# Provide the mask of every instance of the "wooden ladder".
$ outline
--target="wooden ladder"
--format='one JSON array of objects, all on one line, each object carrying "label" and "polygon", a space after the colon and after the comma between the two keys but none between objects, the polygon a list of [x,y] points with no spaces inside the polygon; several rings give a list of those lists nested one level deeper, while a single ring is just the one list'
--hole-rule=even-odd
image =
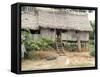
[{"label": "wooden ladder", "polygon": [[63,44],[61,40],[57,41],[56,42],[56,46],[58,54],[62,55],[66,54],[64,52],[64,49]]}]

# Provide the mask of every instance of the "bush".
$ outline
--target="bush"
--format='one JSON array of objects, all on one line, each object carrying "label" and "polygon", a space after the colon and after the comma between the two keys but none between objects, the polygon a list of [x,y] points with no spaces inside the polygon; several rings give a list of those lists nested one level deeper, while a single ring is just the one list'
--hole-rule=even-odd
[{"label": "bush", "polygon": [[94,50],[90,52],[90,55],[94,57],[95,55],[95,50]]},{"label": "bush", "polygon": [[93,40],[95,39],[95,21],[90,21],[91,27],[92,25],[93,30],[94,31],[90,32],[90,39]]},{"label": "bush", "polygon": [[46,38],[42,38],[36,41],[35,42],[32,38],[32,33],[31,35],[30,31],[26,30],[28,31],[22,31],[21,33],[23,37],[21,39],[21,43],[24,44],[27,52],[25,52],[25,57],[29,57],[28,56],[31,51],[35,51],[33,52],[41,50],[43,50],[43,51],[55,48],[53,46],[54,42],[50,39]]},{"label": "bush", "polygon": [[53,46],[54,42],[50,39],[46,38],[42,38],[40,41],[41,45],[41,50],[46,50],[54,48]]},{"label": "bush", "polygon": [[69,43],[71,44],[67,44],[66,46],[69,51],[74,51],[78,48],[77,47],[75,43]]},{"label": "bush", "polygon": [[94,45],[94,40],[90,40],[90,44]]},{"label": "bush", "polygon": [[54,42],[50,39],[46,38],[42,38],[36,41],[35,42],[32,38],[32,34],[28,31],[22,31],[22,36],[24,36],[24,40],[23,37],[21,41],[23,45],[24,44],[26,48],[27,52],[28,51],[36,50],[34,51],[39,50],[46,50],[50,48],[53,48],[53,44]]}]

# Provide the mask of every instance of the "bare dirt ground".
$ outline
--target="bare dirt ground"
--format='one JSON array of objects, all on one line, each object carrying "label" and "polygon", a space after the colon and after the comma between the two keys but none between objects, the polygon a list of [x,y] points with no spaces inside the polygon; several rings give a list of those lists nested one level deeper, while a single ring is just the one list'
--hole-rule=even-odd
[{"label": "bare dirt ground", "polygon": [[56,58],[58,59],[52,60],[43,60],[45,59],[41,60],[26,60],[22,61],[22,70],[34,70],[49,69],[64,68],[69,68],[84,67],[88,67],[95,66],[95,58],[90,56],[89,53],[90,52],[66,52],[65,55],[61,55]]}]

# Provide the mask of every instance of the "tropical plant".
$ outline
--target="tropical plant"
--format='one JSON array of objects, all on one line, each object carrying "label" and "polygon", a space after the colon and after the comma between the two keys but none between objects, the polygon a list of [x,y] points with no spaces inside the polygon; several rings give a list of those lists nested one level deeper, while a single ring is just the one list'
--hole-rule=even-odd
[{"label": "tropical plant", "polygon": [[95,50],[92,50],[90,53],[90,55],[94,57],[95,55]]},{"label": "tropical plant", "polygon": [[69,43],[71,44],[67,44],[66,48],[67,46],[67,50],[71,51],[75,51],[77,48],[76,44],[74,43]]},{"label": "tropical plant", "polygon": [[21,31],[21,37],[22,35],[21,42],[21,43],[25,45],[26,51],[25,53],[26,57],[28,56],[30,52],[33,52],[41,50],[45,51],[46,50],[53,49],[54,48],[54,44],[53,40],[52,40],[48,38],[42,38],[38,40],[34,40],[32,39],[32,35],[30,31],[28,30],[23,30],[25,31]]},{"label": "tropical plant", "polygon": [[93,40],[94,40],[95,36],[95,21],[90,21],[91,27],[92,25],[93,30],[94,31],[90,32],[90,39]]}]

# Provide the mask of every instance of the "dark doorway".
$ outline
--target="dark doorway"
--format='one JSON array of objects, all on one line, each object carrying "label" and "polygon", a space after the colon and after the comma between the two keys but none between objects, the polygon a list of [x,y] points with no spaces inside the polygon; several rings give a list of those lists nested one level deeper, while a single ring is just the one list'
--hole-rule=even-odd
[{"label": "dark doorway", "polygon": [[61,40],[61,30],[56,30],[56,32],[57,38],[56,36],[58,42],[59,41]]}]

